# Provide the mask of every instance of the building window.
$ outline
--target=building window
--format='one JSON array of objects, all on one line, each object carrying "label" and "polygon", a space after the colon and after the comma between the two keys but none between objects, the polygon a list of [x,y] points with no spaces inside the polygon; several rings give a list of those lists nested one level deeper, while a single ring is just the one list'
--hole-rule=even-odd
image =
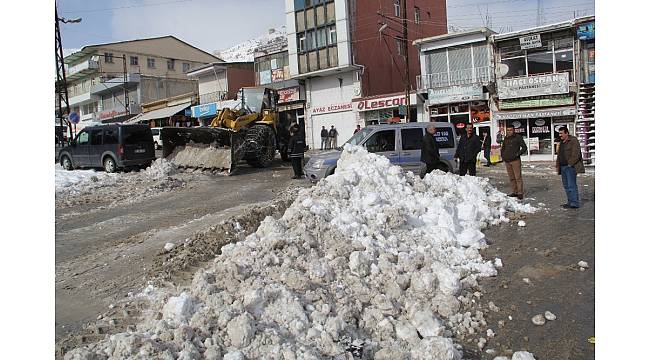
[{"label": "building window", "polygon": [[415,23],[418,24],[420,23],[421,19],[420,12],[420,8],[418,7],[416,7],[414,8],[415,12]]},{"label": "building window", "polygon": [[105,63],[113,63],[113,53],[104,53],[104,59]]},{"label": "building window", "polygon": [[148,58],[147,61],[147,67],[150,68],[155,68],[155,59],[153,58]]},{"label": "building window", "polygon": [[319,28],[317,32],[317,47],[320,48],[325,47],[327,44],[327,29],[325,28]]},{"label": "building window", "polygon": [[303,34],[298,35],[298,51],[301,52],[306,51],[306,40],[304,32]]},{"label": "building window", "polygon": [[138,57],[136,56],[130,56],[130,65],[137,66],[138,64]]},{"label": "building window", "polygon": [[395,39],[396,47],[397,50],[396,51],[398,55],[403,55],[405,54],[403,46],[403,41],[400,39]]},{"label": "building window", "polygon": [[337,39],[336,26],[330,26],[329,29],[329,43],[330,45],[334,45],[337,43]]},{"label": "building window", "polygon": [[183,73],[185,73],[189,72],[190,68],[190,64],[188,63],[183,63]]},{"label": "building window", "polygon": [[175,60],[173,59],[168,59],[167,62],[167,68],[168,70],[172,70],[173,72],[175,64]]},{"label": "building window", "polygon": [[394,0],[394,4],[395,16],[397,17],[401,17],[401,4],[400,6],[401,0]]},{"label": "building window", "polygon": [[527,76],[538,74],[564,72],[569,72],[569,81],[573,81],[573,46],[572,39],[558,39],[549,41],[542,49],[518,50],[518,46],[514,47],[500,49],[501,63],[507,65],[508,70],[504,78]]}]

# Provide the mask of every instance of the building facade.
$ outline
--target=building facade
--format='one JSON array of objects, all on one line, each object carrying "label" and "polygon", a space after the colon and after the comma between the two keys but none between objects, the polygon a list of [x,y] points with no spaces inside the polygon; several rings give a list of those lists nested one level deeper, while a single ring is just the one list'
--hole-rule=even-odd
[{"label": "building facade", "polygon": [[[382,98],[384,104],[398,93],[403,93],[406,101],[405,67],[405,52],[409,50],[409,84],[415,89],[415,80],[419,67],[416,49],[407,45],[402,36],[402,0],[361,1],[351,0],[286,0],[287,29],[289,70],[293,79],[304,80],[306,95],[306,123],[307,144],[313,147],[320,142],[320,131],[323,125],[328,129],[334,124],[339,133],[338,143],[342,144],[352,135],[357,124],[362,125],[384,118],[377,112],[371,114],[366,111],[358,111],[360,104]],[[406,13],[410,39],[446,33],[446,2],[442,0],[410,0]],[[406,109],[399,110],[399,105],[389,111],[397,110],[396,117],[404,121]],[[411,121],[417,120],[417,106],[415,102],[410,109]]]},{"label": "building facade", "polygon": [[584,162],[588,165],[595,165],[596,159],[596,154],[595,137],[596,133],[595,122],[595,17],[588,17],[576,21],[576,35],[577,39],[576,48],[576,52],[578,60],[577,73],[579,83],[578,94],[578,116],[576,122],[576,133],[581,145]]},{"label": "building facade", "polygon": [[70,112],[77,112],[82,120],[77,126],[78,131],[87,124],[99,122],[118,122],[123,121],[141,112],[141,104],[189,92],[196,87],[195,82],[187,79],[186,74],[191,68],[221,60],[214,56],[180,40],[172,36],[161,37],[85,46],[78,52],[68,55],[65,59],[70,108]]}]

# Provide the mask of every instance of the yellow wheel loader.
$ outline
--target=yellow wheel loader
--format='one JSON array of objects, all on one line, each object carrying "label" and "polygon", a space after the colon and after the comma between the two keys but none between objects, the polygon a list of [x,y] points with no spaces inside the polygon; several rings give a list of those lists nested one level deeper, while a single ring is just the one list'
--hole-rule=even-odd
[{"label": "yellow wheel loader", "polygon": [[273,89],[261,87],[248,87],[240,89],[238,96],[239,103],[231,108],[226,107],[219,110],[218,114],[207,127],[182,128],[176,127],[165,127],[161,129],[163,157],[183,168],[193,168],[225,171],[229,174],[234,172],[238,163],[242,160],[255,167],[266,167],[270,165],[275,156],[276,149],[280,151],[283,159],[287,157],[288,132],[289,124],[280,123],[276,106],[278,98],[277,92]]}]

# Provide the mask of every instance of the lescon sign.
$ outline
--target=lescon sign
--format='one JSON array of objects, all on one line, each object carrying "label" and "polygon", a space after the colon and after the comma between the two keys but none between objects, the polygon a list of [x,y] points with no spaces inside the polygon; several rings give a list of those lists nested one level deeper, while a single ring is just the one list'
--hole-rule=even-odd
[{"label": "lescon sign", "polygon": [[397,107],[401,105],[406,105],[406,96],[398,96],[398,97],[370,100],[362,100],[357,103],[357,107],[358,111],[366,111],[387,108]]},{"label": "lescon sign", "polygon": [[123,110],[118,112],[119,111],[113,110],[108,110],[110,111],[105,111],[100,113],[99,115],[99,119],[102,120],[113,118],[119,116],[124,115],[127,113]]},{"label": "lescon sign", "polygon": [[553,74],[530,76],[518,78],[506,79],[500,79],[497,83],[497,90],[499,99],[507,99],[537,96],[561,94],[567,94],[569,91],[569,73],[558,73]]}]

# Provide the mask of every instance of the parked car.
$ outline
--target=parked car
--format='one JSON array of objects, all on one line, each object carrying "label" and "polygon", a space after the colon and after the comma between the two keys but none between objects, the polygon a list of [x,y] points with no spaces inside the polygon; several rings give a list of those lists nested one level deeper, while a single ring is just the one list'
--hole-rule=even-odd
[{"label": "parked car", "polygon": [[143,168],[148,166],[155,160],[154,143],[151,129],[146,125],[135,124],[131,125],[113,124],[109,125],[88,126],[79,132],[74,140],[67,146],[60,150],[59,155],[60,163],[64,169],[69,170],[76,168],[103,168],[107,172],[114,172],[120,169],[139,167]]},{"label": "parked car", "polygon": [[155,149],[159,149],[162,148],[162,140],[160,137],[160,127],[155,127],[150,129],[152,133],[155,146]]},{"label": "parked car", "polygon": [[[419,174],[421,149],[425,129],[431,123],[425,122],[372,125],[363,128],[349,139],[346,143],[363,146],[367,151],[387,157],[391,163],[402,167],[406,170]],[[458,172],[458,164],[453,158],[457,146],[456,133],[452,123],[444,122],[436,122],[436,131],[435,138],[439,146],[440,157],[445,171]],[[313,155],[305,167],[307,178],[315,182],[334,173],[341,153],[341,148]]]}]

